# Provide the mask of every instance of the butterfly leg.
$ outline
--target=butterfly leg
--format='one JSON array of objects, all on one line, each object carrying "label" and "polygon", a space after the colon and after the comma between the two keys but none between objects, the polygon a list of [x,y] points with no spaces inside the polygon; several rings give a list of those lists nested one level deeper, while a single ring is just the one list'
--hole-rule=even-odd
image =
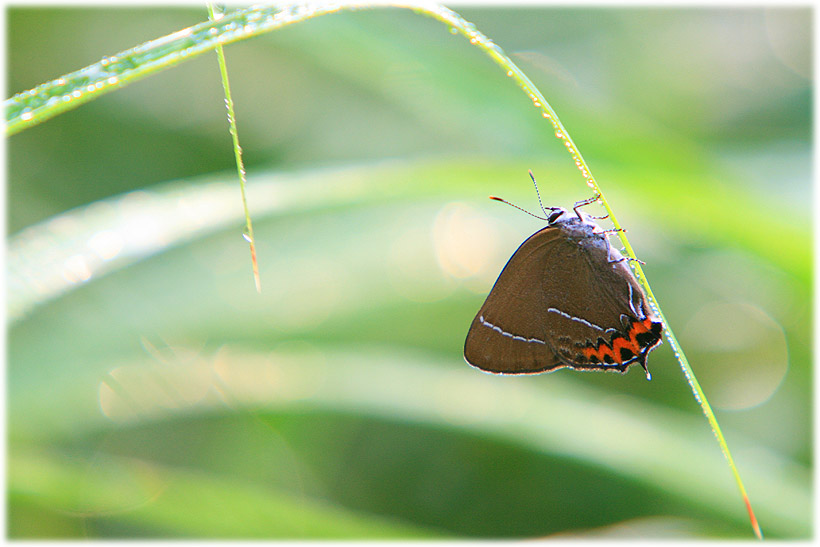
[{"label": "butterfly leg", "polygon": [[[583,200],[576,202],[573,208],[578,218],[581,218],[580,212],[578,210],[579,208],[590,204],[600,200],[601,196],[600,194],[596,194],[594,197]],[[600,218],[606,218],[605,216]],[[596,218],[598,217],[593,217]]]},{"label": "butterfly leg", "polygon": [[608,238],[608,234],[612,233],[621,232],[621,231],[625,232],[626,230],[622,228],[617,229],[603,230],[599,234],[606,236],[604,237],[607,247],[607,255],[609,263],[617,263],[627,261],[633,261],[645,265],[646,263],[639,259],[627,256],[616,260],[611,260],[611,243]]},{"label": "butterfly leg", "polygon": [[639,259],[630,257],[626,256],[628,257],[621,257],[620,259],[614,260],[608,260],[609,263],[618,263],[626,261],[632,261],[637,262],[643,265],[647,264],[643,261]]},{"label": "butterfly leg", "polygon": [[608,234],[617,232],[626,231],[622,228],[617,229],[603,230],[598,235],[602,235],[607,247],[607,261],[610,263],[616,263],[624,261],[630,259],[627,257],[622,257],[616,260],[612,260],[611,251],[611,243],[608,238]]}]

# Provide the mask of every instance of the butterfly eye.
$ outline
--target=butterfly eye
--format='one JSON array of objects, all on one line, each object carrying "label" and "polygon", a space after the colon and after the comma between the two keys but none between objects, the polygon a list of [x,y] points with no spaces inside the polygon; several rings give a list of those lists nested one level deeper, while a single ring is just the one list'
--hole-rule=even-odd
[{"label": "butterfly eye", "polygon": [[552,213],[548,216],[548,221],[549,223],[553,223],[565,212],[561,209],[558,209]]}]

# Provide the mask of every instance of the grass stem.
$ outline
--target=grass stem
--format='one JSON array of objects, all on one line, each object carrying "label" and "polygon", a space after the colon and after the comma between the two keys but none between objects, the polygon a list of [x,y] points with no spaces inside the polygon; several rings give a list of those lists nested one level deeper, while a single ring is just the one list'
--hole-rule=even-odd
[{"label": "grass stem", "polygon": [[[235,113],[231,94],[226,62],[222,45],[218,44],[215,49],[217,54],[225,97],[225,103],[228,111],[229,129],[232,139],[235,158],[240,185],[241,197],[245,218],[245,231],[244,235],[249,244],[251,256],[254,282],[257,292],[261,294],[261,285],[252,223],[249,211],[246,194],[246,176],[239,139]],[[216,14],[214,7],[210,1],[207,5],[209,20],[216,20],[222,17],[222,13]]]}]

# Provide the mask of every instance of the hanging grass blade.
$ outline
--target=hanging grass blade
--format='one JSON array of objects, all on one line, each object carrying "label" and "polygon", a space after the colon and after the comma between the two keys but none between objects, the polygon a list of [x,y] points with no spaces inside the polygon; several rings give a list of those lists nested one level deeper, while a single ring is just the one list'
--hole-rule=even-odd
[{"label": "hanging grass blade", "polygon": [[[253,229],[246,196],[246,173],[243,162],[236,121],[223,47],[220,43],[215,49],[217,54],[225,97],[226,108],[228,112],[229,128],[232,139],[241,193],[241,197],[246,223],[243,235],[249,243],[255,285],[257,292],[261,293],[261,285]],[[209,2],[207,6],[209,19],[213,21],[220,19],[223,15],[216,13],[213,4]]]}]

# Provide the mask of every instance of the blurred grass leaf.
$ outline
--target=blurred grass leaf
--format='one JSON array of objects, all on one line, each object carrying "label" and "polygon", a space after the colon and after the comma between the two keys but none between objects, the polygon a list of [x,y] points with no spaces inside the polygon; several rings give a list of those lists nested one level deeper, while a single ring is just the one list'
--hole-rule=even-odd
[{"label": "blurred grass leaf", "polygon": [[[221,184],[175,183],[140,201],[150,219],[158,207],[175,219],[174,207],[184,209],[201,242],[169,252],[164,250],[192,236],[170,225],[143,254],[165,253],[127,270],[116,271],[50,304],[50,316],[63,327],[52,331],[52,346],[63,354],[58,369],[34,342],[40,330],[25,335],[33,318],[21,320],[12,332],[13,361],[44,364],[39,370],[25,372],[35,383],[10,397],[11,433],[15,439],[62,438],[60,453],[87,452],[86,458],[109,457],[99,442],[138,427],[149,440],[157,426],[183,431],[195,424],[201,446],[213,445],[234,454],[228,477],[264,454],[232,442],[197,416],[207,409],[220,422],[246,409],[264,422],[269,408],[282,415],[323,412],[429,426],[513,443],[517,448],[572,461],[636,483],[671,503],[694,506],[743,532],[744,516],[713,442],[696,416],[681,417],[654,404],[613,399],[553,374],[547,384],[531,385],[518,379],[490,377],[467,370],[457,357],[463,312],[456,310],[410,319],[444,331],[446,361],[430,367],[431,356],[413,360],[408,342],[438,353],[434,340],[389,334],[408,321],[407,311],[420,306],[397,301],[388,278],[395,275],[378,267],[395,228],[423,234],[441,203],[470,191],[482,196],[500,180],[515,180],[519,162],[492,167],[438,161],[361,166],[281,177],[271,173],[252,183],[250,190],[268,196],[258,204],[266,255],[277,259],[268,269],[270,290],[257,301],[235,278],[245,271],[240,261],[225,257],[210,275],[195,265],[233,250],[236,238],[208,235],[225,220],[209,225],[214,213],[206,208],[199,219],[190,206],[225,191]],[[772,453],[758,463],[745,458],[750,490],[767,493],[756,505],[772,537],[808,534],[808,499],[802,487],[808,472]],[[167,525],[172,534],[233,535],[230,521],[194,531],[181,513],[158,520],[165,502],[125,519],[143,535]],[[416,258],[415,280],[426,279],[416,296],[433,302],[459,288],[442,279],[438,262]],[[198,488],[213,488],[227,477],[204,480],[208,487],[181,480],[166,479],[169,500],[201,499]],[[52,249],[66,247],[65,256],[81,255],[87,236],[72,236],[65,244],[19,255],[29,257],[31,272],[43,269],[37,260],[50,260]],[[143,348],[128,348],[128,331],[167,345],[146,362]],[[269,522],[261,528],[249,528],[241,537],[267,533],[286,537],[295,530]],[[284,357],[268,352],[235,355],[231,348],[235,345],[283,347]],[[368,537],[367,527],[326,526],[328,535]],[[709,211],[680,209],[674,225],[693,225]],[[465,534],[455,520],[451,528],[436,520],[417,522],[420,527]],[[303,237],[327,239],[324,251],[301,252]],[[76,323],[85,301],[99,309],[94,323]],[[322,492],[322,503],[357,505],[341,492]],[[170,500],[189,508],[189,518],[205,518],[214,508]],[[199,474],[209,461],[192,452],[182,462]],[[219,309],[227,304],[241,311],[241,322],[220,320]],[[133,446],[124,452],[153,465],[169,465]],[[239,511],[262,494],[240,488],[233,495],[248,498],[234,505]],[[106,218],[99,225],[66,221],[92,233],[113,228]],[[308,271],[321,272],[321,265],[335,265],[331,275],[296,281]],[[12,467],[12,494],[31,481]],[[323,216],[349,226],[340,242]],[[311,286],[326,303],[316,309],[303,292]],[[386,526],[376,537],[405,537],[405,532]],[[75,410],[57,422],[48,417],[68,404]],[[123,305],[129,309],[129,326],[114,319]],[[161,309],[137,303],[151,303],[171,290]],[[354,318],[365,306],[378,322]],[[30,276],[12,267],[16,287]],[[216,352],[208,341],[216,335],[227,346]],[[105,346],[77,335],[88,328]],[[765,245],[748,238],[753,251],[766,255]],[[740,453],[748,452],[750,443],[733,436]],[[72,474],[53,459],[47,465],[58,473]],[[277,508],[274,496],[255,515]],[[337,327],[353,322],[359,331],[338,332]],[[475,528],[489,535],[506,534],[509,530]],[[541,516],[542,533],[558,532]],[[234,203],[233,221],[241,222],[241,209]],[[323,537],[322,529],[311,529],[305,537]],[[772,476],[771,469],[793,468],[792,472]],[[578,516],[573,527],[593,524]],[[375,343],[376,357],[362,351]],[[766,211],[762,201],[748,209]],[[288,347],[305,350],[288,356]],[[68,214],[82,219],[85,210]],[[596,434],[580,433],[591,426]],[[37,381],[42,373],[52,381]],[[305,316],[292,316],[301,307]]]}]

